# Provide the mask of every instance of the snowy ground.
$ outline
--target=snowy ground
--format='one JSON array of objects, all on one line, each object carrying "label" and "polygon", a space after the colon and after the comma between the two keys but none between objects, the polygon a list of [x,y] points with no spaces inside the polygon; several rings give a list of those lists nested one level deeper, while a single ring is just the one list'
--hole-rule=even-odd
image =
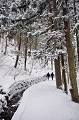
[{"label": "snowy ground", "polygon": [[48,70],[49,72],[53,72],[51,71],[49,66],[46,68],[42,68],[42,64],[41,63],[40,65],[38,60],[36,61],[34,61],[28,58],[27,65],[27,71],[24,71],[23,63],[24,64],[23,58],[20,58],[19,61],[17,68],[14,68],[15,60],[16,60],[16,56],[9,53],[10,54],[5,55],[2,53],[0,53],[0,86],[4,86],[2,87],[6,90],[4,91],[7,91],[11,84],[12,84],[17,81],[26,80],[30,80],[31,78],[35,78],[40,76],[40,77],[46,74],[47,74]]},{"label": "snowy ground", "polygon": [[70,97],[64,93],[60,90],[56,89],[54,81],[48,81],[47,79],[47,81],[39,83],[40,84],[36,84],[31,87],[27,90],[25,91],[20,105],[18,109],[14,115],[12,119],[13,120],[79,120],[79,104],[72,102]]},{"label": "snowy ground", "polygon": [[[51,78],[48,82],[48,79],[47,81],[36,84],[30,87],[24,92],[22,100],[20,105],[18,109],[14,115],[12,119],[13,120],[79,120],[79,104],[72,102],[71,99],[70,95],[66,95],[63,91],[56,89],[55,81],[55,77],[54,76],[54,81],[51,81]],[[16,56],[9,53],[6,56],[2,54],[4,53],[0,53],[0,86],[2,86],[6,92],[7,92],[10,86],[15,82],[23,80],[28,80],[28,81],[33,78],[34,80],[36,77],[40,77],[46,74],[48,73],[46,72],[52,72],[50,67],[50,62],[49,65],[49,66],[48,66],[44,68],[42,63],[40,64],[41,63],[37,60],[38,61],[32,61],[32,59],[28,59],[27,64],[27,71],[24,71],[23,68],[23,62],[25,61],[21,61],[22,57],[19,61],[19,63],[16,69],[14,67],[15,62],[16,58]],[[4,97],[1,93],[0,95],[0,99]],[[79,72],[77,78],[79,79]],[[79,86],[79,82],[78,80],[78,84]]]}]

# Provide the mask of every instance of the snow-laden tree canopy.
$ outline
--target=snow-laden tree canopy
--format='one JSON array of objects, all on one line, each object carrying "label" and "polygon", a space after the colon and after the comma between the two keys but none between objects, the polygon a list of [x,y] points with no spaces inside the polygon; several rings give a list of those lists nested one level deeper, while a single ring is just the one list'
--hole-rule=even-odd
[{"label": "snow-laden tree canopy", "polygon": [[[52,54],[53,52],[51,51],[55,51],[54,47],[54,43],[56,40],[56,46],[58,50],[63,48],[63,45],[65,48],[64,38],[64,34],[63,30],[64,30],[63,24],[63,20],[68,18],[68,17],[72,18],[71,21],[71,27],[75,24],[73,18],[74,13],[73,10],[73,2],[71,1],[67,3],[67,0],[66,3],[68,4],[69,12],[68,16],[62,16],[62,9],[63,1],[61,0],[56,0],[56,3],[57,7],[56,11],[54,11],[53,4],[54,0],[53,1],[51,0],[1,0],[0,3],[0,31],[3,32],[7,32],[7,37],[13,39],[16,35],[16,34],[18,31],[25,35],[25,36],[33,39],[37,39],[38,40],[38,44],[40,47],[40,45],[45,49],[40,49],[46,52],[48,51],[49,52]],[[57,31],[54,30],[54,25],[56,21],[57,25]],[[77,6],[78,1],[76,1],[77,8],[77,12],[78,10],[78,4]],[[78,12],[77,13],[77,20],[78,18]],[[49,47],[50,43],[51,45],[51,47]],[[52,44],[51,41],[53,41]],[[45,39],[40,39],[43,38]],[[56,17],[55,15],[56,13]],[[77,23],[76,25],[78,25]]]}]

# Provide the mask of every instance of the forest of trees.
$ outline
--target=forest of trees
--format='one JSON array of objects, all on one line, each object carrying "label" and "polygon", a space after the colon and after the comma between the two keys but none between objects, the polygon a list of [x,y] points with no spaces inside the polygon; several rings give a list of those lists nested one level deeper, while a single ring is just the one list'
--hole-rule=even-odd
[{"label": "forest of trees", "polygon": [[64,90],[67,95],[68,91],[68,85],[70,82],[71,86],[70,92],[71,94],[72,100],[76,102],[79,102],[78,90],[77,83],[77,76],[76,76],[79,66],[79,13],[78,15],[79,7],[79,0],[28,0],[0,0],[0,44],[2,47],[1,52],[5,55],[7,54],[8,48],[8,44],[10,43],[17,49],[13,50],[13,54],[16,53],[16,60],[14,66],[17,69],[19,57],[23,56],[24,64],[24,69],[27,70],[27,66],[26,65],[28,56],[33,58],[34,60],[38,59],[42,61],[43,59],[45,67],[48,63],[48,61],[51,61],[51,70],[53,67],[52,68],[53,64],[54,61],[56,80],[56,85],[58,89],[63,83],[64,87]]}]

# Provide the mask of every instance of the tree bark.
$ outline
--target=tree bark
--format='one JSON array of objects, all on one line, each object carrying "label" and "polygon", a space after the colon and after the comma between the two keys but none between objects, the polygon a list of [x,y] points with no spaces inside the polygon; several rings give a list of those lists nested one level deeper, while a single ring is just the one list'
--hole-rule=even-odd
[{"label": "tree bark", "polygon": [[6,56],[7,48],[7,38],[6,36],[6,40],[5,49],[4,53]]},{"label": "tree bark", "polygon": [[[74,54],[72,44],[70,32],[70,26],[69,17],[68,20],[64,20],[64,26],[65,32],[66,44],[68,56],[69,70],[70,74],[70,78],[72,89],[72,94],[71,92],[72,100],[72,101],[79,102],[78,91],[76,77],[75,69],[74,60]],[[63,15],[67,15],[67,9],[65,6],[63,9]]]},{"label": "tree bark", "polygon": [[53,60],[51,55],[51,70],[53,70]]},{"label": "tree bark", "polygon": [[61,77],[60,64],[60,57],[58,55],[58,59],[56,59],[54,60],[55,64],[55,70],[56,80],[56,84],[57,88],[60,88],[62,85]]},{"label": "tree bark", "polygon": [[25,43],[25,59],[24,64],[24,68],[26,71],[26,67],[27,57],[27,48],[28,38],[25,39],[27,39]]},{"label": "tree bark", "polygon": [[37,50],[37,38],[35,41],[35,50]]},{"label": "tree bark", "polygon": [[[55,70],[56,80],[56,84],[57,88],[60,88],[62,85],[61,75],[60,64],[60,57],[58,55],[58,59],[56,59],[54,60],[55,66]],[[57,9],[56,4],[56,0],[53,0],[52,4],[53,6],[52,11],[54,15],[55,18],[57,15]],[[57,21],[52,22],[54,23],[54,30],[56,31],[58,29],[57,25]],[[54,47],[56,51],[56,39],[54,42]]]},{"label": "tree bark", "polygon": [[[21,45],[21,33],[20,33],[18,45],[18,51],[20,51]],[[19,54],[17,54],[16,59],[16,61],[14,66],[16,69],[18,62],[19,58]]]},{"label": "tree bark", "polygon": [[[76,28],[75,33],[76,31],[76,35],[77,47],[78,59],[78,66],[79,64],[79,43],[78,32],[78,28]],[[73,0],[74,12],[75,16],[76,16],[76,12],[75,0]],[[75,18],[75,23],[77,23],[77,21],[76,17]]]},{"label": "tree bark", "polygon": [[66,75],[65,73],[64,62],[64,56],[65,55],[61,54],[61,58],[62,70],[62,77],[63,81],[62,79],[64,86],[64,91],[67,95],[68,92],[67,87]]}]

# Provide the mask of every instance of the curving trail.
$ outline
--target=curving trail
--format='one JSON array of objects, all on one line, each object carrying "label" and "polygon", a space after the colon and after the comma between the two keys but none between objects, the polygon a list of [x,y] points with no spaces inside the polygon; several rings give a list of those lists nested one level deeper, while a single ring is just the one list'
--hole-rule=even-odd
[{"label": "curving trail", "polygon": [[29,88],[24,92],[22,100],[20,105],[13,117],[12,120],[79,120],[79,104],[72,102],[69,96],[64,93],[60,90],[56,89],[54,81],[50,81],[52,80],[48,81],[47,81],[36,84]]},{"label": "curving trail", "polygon": [[47,77],[45,76],[42,76],[38,77],[29,79],[25,80],[27,79],[15,82],[9,87],[9,91],[7,92],[5,96],[7,101],[7,107],[4,107],[4,112],[3,110],[0,114],[0,119],[3,120],[1,119],[7,120],[11,120],[11,119],[19,105],[19,102],[25,90],[27,89],[34,84],[36,84],[40,82],[46,81],[47,79]]}]

